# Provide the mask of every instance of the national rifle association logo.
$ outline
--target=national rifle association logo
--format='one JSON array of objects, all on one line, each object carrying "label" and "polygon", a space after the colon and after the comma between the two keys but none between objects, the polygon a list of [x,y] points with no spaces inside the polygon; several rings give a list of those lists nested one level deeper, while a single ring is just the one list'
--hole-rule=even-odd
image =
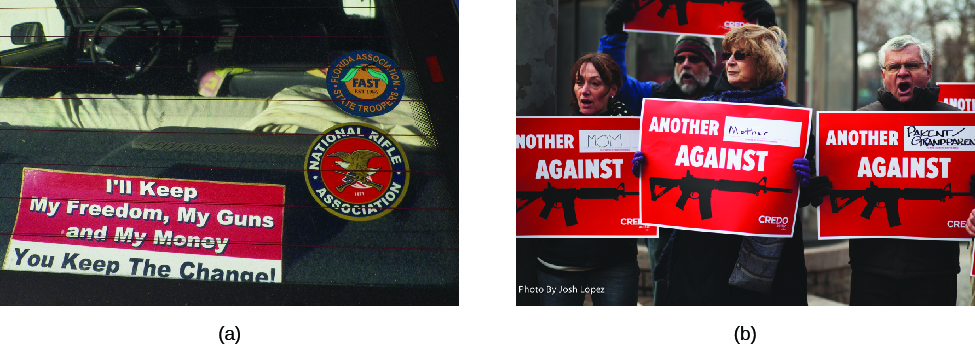
[{"label": "national rifle association logo", "polygon": [[400,203],[407,189],[409,180],[409,168],[405,153],[397,142],[384,131],[366,124],[342,124],[331,128],[317,138],[310,148],[305,160],[305,180],[313,196],[327,211],[343,219],[355,221],[365,221],[379,218],[387,214]]},{"label": "national rifle association logo", "polygon": [[401,71],[392,59],[382,54],[370,51],[359,50],[347,54],[334,61],[327,72],[329,95],[337,106],[350,114],[361,117],[369,117],[381,115],[390,111],[398,105],[404,94],[403,76]]}]

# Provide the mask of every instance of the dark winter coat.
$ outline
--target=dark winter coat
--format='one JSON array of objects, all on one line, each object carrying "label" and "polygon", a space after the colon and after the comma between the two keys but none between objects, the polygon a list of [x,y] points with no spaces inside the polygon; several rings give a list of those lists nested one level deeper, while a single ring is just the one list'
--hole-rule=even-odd
[{"label": "dark winter coat", "polygon": [[938,101],[940,90],[941,88],[929,82],[926,88],[914,88],[914,96],[911,101],[904,103],[899,102],[893,94],[882,87],[878,91],[878,100],[859,109],[856,111],[960,111],[960,109],[945,103]]},{"label": "dark winter coat", "polygon": [[[950,241],[894,239],[851,239],[850,244],[850,264],[853,270],[876,273],[896,278],[907,278],[942,274],[953,275],[960,272],[958,242]],[[906,103],[901,103],[889,92],[882,87],[878,92],[878,101],[858,109],[858,111],[959,111],[960,109],[937,100],[941,89],[930,82],[926,88],[915,88],[912,100]]]},{"label": "dark winter coat", "polygon": [[[546,238],[539,241],[539,247],[538,258],[552,265],[560,266],[594,268],[630,261],[635,261],[637,254],[637,239],[633,238]],[[595,116],[635,116],[626,105],[614,99],[610,103],[607,111]],[[577,109],[573,114],[580,115]],[[547,269],[540,265],[540,269]]]},{"label": "dark winter coat", "polygon": [[[778,265],[770,294],[763,294],[729,285],[729,279],[737,261],[744,236],[677,230],[671,262],[669,281],[657,296],[656,305],[806,305],[806,271],[804,258],[800,215],[797,211],[793,237],[786,240]],[[715,94],[705,98],[720,97],[723,92],[738,90],[723,75],[715,85]],[[766,100],[763,104],[801,107],[801,105],[785,98],[781,97]],[[800,198],[800,208],[809,202]],[[661,280],[657,285],[665,285]],[[810,142],[810,148],[815,146]]]},{"label": "dark winter coat", "polygon": [[[686,94],[683,93],[675,79],[672,78],[653,88],[653,97],[664,99],[688,99]],[[653,262],[658,262],[664,247],[671,235],[675,230],[671,228],[664,228],[660,227],[658,230],[658,239],[653,242],[656,247],[654,252],[656,257]],[[709,77],[709,81],[707,85],[703,87],[701,95],[707,95],[714,92],[714,88],[719,78],[713,75]],[[659,285],[658,289],[662,290],[666,288]]]}]

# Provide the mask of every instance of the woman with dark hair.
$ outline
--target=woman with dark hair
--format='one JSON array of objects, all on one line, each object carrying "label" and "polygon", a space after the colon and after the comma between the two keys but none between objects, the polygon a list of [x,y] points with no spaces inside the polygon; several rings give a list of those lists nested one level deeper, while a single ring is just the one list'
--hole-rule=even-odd
[{"label": "woman with dark hair", "polygon": [[[798,209],[792,238],[770,238],[678,230],[668,241],[654,270],[654,279],[668,282],[667,296],[658,296],[655,305],[806,305],[806,279],[800,214]],[[769,28],[756,25],[746,25],[729,30],[722,43],[725,70],[715,86],[713,93],[699,100],[801,107],[802,105],[787,99],[783,82],[787,66],[785,51],[787,40],[785,34],[776,25]],[[796,159],[793,165],[800,183],[799,208],[811,204],[817,208],[833,186],[825,176],[812,176],[809,160],[813,158],[814,137],[810,137],[809,151],[804,158]],[[637,173],[644,157],[638,152],[633,159]]]},{"label": "woman with dark hair", "polygon": [[577,60],[572,68],[570,77],[573,82],[573,97],[570,105],[573,110],[573,115],[598,116],[628,116],[633,115],[625,105],[614,98],[622,84],[622,77],[621,70],[609,55],[600,53],[590,53]]},{"label": "woman with dark hair", "polygon": [[[637,261],[637,240],[633,238],[546,238],[539,241],[538,256],[538,285],[545,291],[540,295],[541,305],[583,305],[586,291],[590,292],[593,305],[637,305],[637,291],[639,275],[639,267]],[[574,115],[595,116],[627,116],[632,115],[627,106],[613,98],[621,84],[621,72],[615,62],[606,54],[587,54],[578,60],[573,67],[570,75],[573,81],[573,97],[572,106]]]}]

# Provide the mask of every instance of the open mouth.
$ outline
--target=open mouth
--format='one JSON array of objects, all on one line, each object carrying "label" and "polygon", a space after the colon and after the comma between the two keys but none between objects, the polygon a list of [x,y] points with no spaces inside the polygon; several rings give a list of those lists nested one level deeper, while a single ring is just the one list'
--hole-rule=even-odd
[{"label": "open mouth", "polygon": [[909,93],[911,89],[911,84],[908,82],[901,82],[897,84],[897,88],[898,92],[902,95],[905,95]]},{"label": "open mouth", "polygon": [[689,81],[693,79],[693,75],[689,73],[683,73],[681,76],[681,80],[684,81]]},{"label": "open mouth", "polygon": [[584,107],[588,107],[592,105],[593,103],[591,100],[583,99],[581,101],[580,99],[580,104]]}]

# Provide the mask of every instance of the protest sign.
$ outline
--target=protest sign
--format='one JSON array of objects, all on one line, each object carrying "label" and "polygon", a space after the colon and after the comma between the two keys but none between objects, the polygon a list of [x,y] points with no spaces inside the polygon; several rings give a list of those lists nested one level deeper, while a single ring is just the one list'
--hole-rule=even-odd
[{"label": "protest sign", "polygon": [[638,0],[638,6],[639,10],[633,20],[624,24],[624,31],[641,32],[649,32],[673,34],[686,34],[717,37],[722,37],[732,28],[755,22],[750,22],[744,18],[744,12],[740,9],[744,1],[704,0],[673,0],[651,1]]},{"label": "protest sign", "polygon": [[771,237],[791,237],[798,200],[798,185],[792,165],[794,160],[805,156],[811,110],[806,108],[678,100],[644,99],[641,133],[641,149],[647,156],[647,168],[640,180],[641,203],[640,207],[642,223],[691,230]]},{"label": "protest sign", "polygon": [[973,111],[975,106],[975,83],[967,82],[942,82],[937,84],[941,89],[939,93],[939,101],[943,102],[956,107],[963,111]]},{"label": "protest sign", "polygon": [[202,280],[267,282],[281,282],[281,274],[284,186],[274,185],[214,182],[68,172],[53,170],[25,168],[17,218],[3,265],[5,270]]},{"label": "protest sign", "polygon": [[516,121],[516,191],[518,202],[516,221],[516,236],[521,237],[657,237],[656,227],[639,226],[637,178],[631,173],[631,161],[638,146],[639,117],[593,117],[577,116],[573,117],[518,117]]},{"label": "protest sign", "polygon": [[888,238],[966,240],[970,238],[964,229],[966,219],[975,205],[975,196],[970,192],[969,182],[975,168],[975,113],[943,112],[819,112],[818,117],[818,173],[830,177],[834,189],[819,210],[819,238]]}]

